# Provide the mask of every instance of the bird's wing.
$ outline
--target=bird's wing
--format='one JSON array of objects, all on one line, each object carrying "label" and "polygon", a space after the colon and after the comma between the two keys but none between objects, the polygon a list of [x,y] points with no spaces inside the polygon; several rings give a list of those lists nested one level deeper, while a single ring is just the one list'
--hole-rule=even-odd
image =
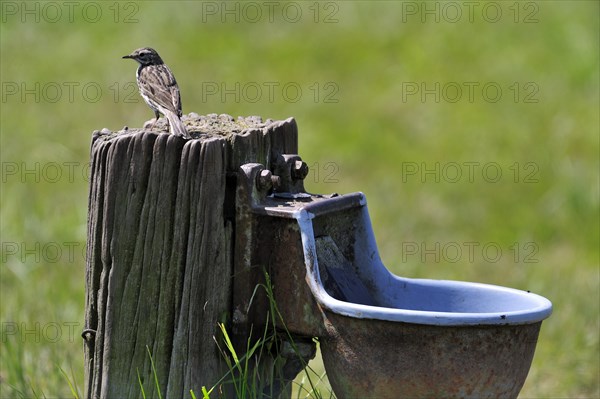
[{"label": "bird's wing", "polygon": [[138,79],[139,86],[141,93],[152,100],[158,105],[177,114],[179,117],[181,114],[181,102],[177,83],[170,69],[165,64],[145,67],[141,72]]}]

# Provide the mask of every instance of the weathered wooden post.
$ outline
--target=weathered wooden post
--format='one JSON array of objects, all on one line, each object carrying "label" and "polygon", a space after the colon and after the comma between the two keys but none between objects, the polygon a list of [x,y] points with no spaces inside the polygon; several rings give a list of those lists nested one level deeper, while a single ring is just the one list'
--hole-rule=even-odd
[{"label": "weathered wooden post", "polygon": [[170,134],[136,130],[95,132],[92,140],[86,273],[85,370],[86,398],[140,398],[140,383],[149,399],[158,397],[154,379],[155,374],[163,397],[174,398],[190,397],[190,388],[199,396],[202,386],[212,387],[224,374],[223,360],[214,341],[219,321],[224,322],[232,317],[232,275],[235,229],[235,183],[231,179],[243,163],[258,162],[269,167],[279,154],[297,154],[297,128],[294,119],[264,122],[258,117],[240,118],[236,121],[230,116],[213,114],[205,117],[191,114],[183,119],[194,127],[191,132],[194,139],[188,141]]}]

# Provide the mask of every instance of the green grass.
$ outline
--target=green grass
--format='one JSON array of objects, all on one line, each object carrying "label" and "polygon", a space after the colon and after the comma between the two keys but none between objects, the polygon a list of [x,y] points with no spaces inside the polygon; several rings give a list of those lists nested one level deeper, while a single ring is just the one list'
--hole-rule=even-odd
[{"label": "green grass", "polygon": [[[82,16],[83,5],[76,7],[73,22],[69,22],[66,5],[58,22],[51,22],[50,7],[42,17],[13,15],[4,7],[0,16],[0,78],[2,90],[0,117],[2,180],[0,199],[1,262],[0,267],[0,397],[72,397],[71,389],[61,370],[68,370],[81,391],[83,384],[83,357],[80,333],[83,328],[84,290],[84,245],[86,236],[87,166],[92,129],[139,126],[153,115],[128,84],[134,80],[135,63],[119,58],[140,46],[153,45],[174,71],[181,88],[184,111],[297,119],[300,130],[300,154],[312,167],[306,186],[315,193],[365,191],[382,259],[393,272],[406,276],[480,281],[531,290],[552,299],[555,312],[543,325],[532,368],[521,398],[599,398],[599,217],[599,2],[592,1],[497,2],[503,14],[498,22],[488,22],[480,14],[486,3],[478,3],[471,23],[465,6],[462,19],[454,23],[430,15],[423,23],[421,14],[412,15],[405,7],[424,3],[371,2],[295,2],[303,13],[297,22],[287,22],[278,11],[270,22],[265,8],[259,22],[209,15],[206,3],[153,1],[144,3],[119,3],[116,23],[113,2],[99,3],[103,16],[93,24]],[[492,103],[477,89],[472,102],[465,94],[455,103],[449,90],[436,102],[432,95],[408,95],[405,91],[415,85],[451,90],[453,83],[498,84],[503,97]],[[234,88],[237,81],[247,92],[237,100],[233,95],[207,94],[207,88]],[[481,171],[490,164],[502,170],[501,180],[492,184]],[[502,249],[502,256],[493,260],[481,250],[485,245]],[[457,182],[448,174],[455,163],[464,168]],[[302,96],[294,103],[293,92],[283,93],[282,88],[301,88]],[[471,181],[464,165],[479,165]],[[264,89],[260,99],[252,94],[253,82]],[[469,257],[467,243],[476,243],[478,250]],[[457,246],[463,250],[456,260],[449,251]],[[138,22],[123,23],[131,10]],[[439,165],[440,173],[420,174]],[[409,255],[406,250],[416,244],[420,251]],[[325,17],[333,12],[336,20],[325,24]],[[536,21],[524,23],[531,12]],[[276,87],[271,99],[267,87]],[[421,249],[435,248],[430,256]],[[57,98],[56,84],[64,90]],[[416,164],[417,174],[408,173]],[[72,99],[67,87],[74,87]]]},{"label": "green grass", "polygon": [[[236,398],[258,399],[264,397],[266,389],[270,389],[266,396],[277,398],[279,394],[273,391],[274,385],[265,386],[265,382],[277,382],[286,383],[282,371],[285,366],[286,358],[282,355],[284,342],[288,343],[294,353],[302,362],[304,369],[292,384],[292,397],[312,399],[335,399],[331,389],[327,387],[327,397],[322,391],[323,374],[319,375],[312,367],[305,363],[297,343],[287,328],[286,323],[277,306],[270,277],[264,270],[265,283],[256,286],[250,301],[250,307],[257,293],[266,295],[269,306],[262,335],[259,339],[253,338],[252,327],[243,354],[238,354],[228,332],[226,324],[219,323],[220,339],[214,338],[229,371],[208,391],[202,386],[204,399],[210,399],[211,392],[228,392],[235,393]],[[256,364],[265,366],[255,368]],[[273,353],[278,355],[273,359]]]},{"label": "green grass", "polygon": [[[269,305],[261,337],[252,333],[253,325],[245,347],[239,354],[229,334],[228,327],[223,323],[218,323],[218,333],[213,337],[227,367],[227,372],[209,389],[205,386],[199,387],[203,399],[227,398],[234,394],[236,398],[257,399],[266,397],[273,398],[279,398],[281,394],[275,390],[279,383],[286,384],[282,389],[293,389],[294,398],[321,399],[335,399],[332,390],[327,387],[328,395],[324,396],[320,388],[324,378],[324,373],[320,375],[302,360],[304,367],[298,382],[291,382],[292,387],[287,387],[287,383],[282,373],[288,355],[282,355],[284,341],[290,345],[294,353],[299,359],[303,359],[302,355],[279,310],[274,296],[272,284],[268,273],[264,270],[265,283],[257,285],[250,300],[250,307],[257,293],[266,295]],[[151,365],[151,376],[159,399],[162,399],[162,389],[150,349],[146,346]],[[71,382],[70,377],[61,369],[62,374],[66,377],[74,397],[79,398],[78,390]],[[147,396],[139,370],[137,370],[138,382],[142,398],[146,399]],[[191,388],[190,393],[191,398],[196,399],[196,393]]]}]

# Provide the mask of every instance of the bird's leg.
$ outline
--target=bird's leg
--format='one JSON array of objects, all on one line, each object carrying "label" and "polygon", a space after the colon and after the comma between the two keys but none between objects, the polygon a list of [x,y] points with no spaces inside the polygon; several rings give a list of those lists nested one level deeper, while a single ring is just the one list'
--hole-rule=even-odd
[{"label": "bird's leg", "polygon": [[160,113],[157,111],[155,111],[155,118],[151,125],[150,125],[148,129],[151,130],[152,130],[154,126],[157,122],[160,116]]}]

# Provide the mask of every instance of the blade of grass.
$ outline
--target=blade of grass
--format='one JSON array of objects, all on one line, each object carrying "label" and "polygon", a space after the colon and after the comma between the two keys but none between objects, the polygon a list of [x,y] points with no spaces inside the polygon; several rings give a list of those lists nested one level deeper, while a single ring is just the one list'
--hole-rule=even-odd
[{"label": "blade of grass", "polygon": [[[205,386],[203,386],[201,390],[203,395],[203,399],[210,399],[210,393],[213,391],[214,387],[207,391]],[[196,399],[194,392],[191,390],[190,392],[192,396],[193,399]]]},{"label": "blade of grass", "polygon": [[143,387],[143,385],[139,371],[139,368],[136,368],[138,378],[138,382],[141,390],[142,398],[145,399],[146,399],[146,396],[145,391]]},{"label": "blade of grass", "polygon": [[79,394],[77,389],[76,388],[76,384],[75,386],[72,384],[70,379],[66,372],[58,365],[57,365],[60,372],[64,377],[67,382],[67,383],[72,394],[75,398],[75,399],[79,399]]},{"label": "blade of grass", "polygon": [[227,332],[225,325],[222,323],[218,323],[219,326],[223,334],[227,348],[232,356],[234,360],[234,363],[238,364],[239,363],[239,359]]},{"label": "blade of grass", "polygon": [[146,344],[146,348],[150,359],[152,372],[153,374],[155,384],[158,394],[159,399],[162,399],[162,396],[159,383],[157,374],[153,360],[152,355],[148,346]]}]

